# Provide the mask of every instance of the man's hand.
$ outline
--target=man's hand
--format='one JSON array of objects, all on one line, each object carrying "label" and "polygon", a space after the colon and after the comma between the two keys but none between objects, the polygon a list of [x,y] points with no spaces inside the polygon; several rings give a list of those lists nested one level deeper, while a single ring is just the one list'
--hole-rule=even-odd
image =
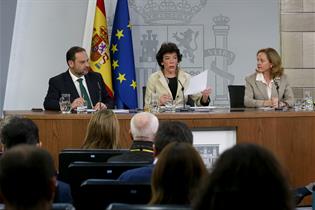
[{"label": "man's hand", "polygon": [[100,110],[107,109],[107,107],[104,103],[100,102],[99,102],[94,106],[94,110],[99,111]]},{"label": "man's hand", "polygon": [[84,105],[84,100],[81,96],[80,98],[77,98],[72,102],[71,107],[72,109],[76,109],[76,108]]}]

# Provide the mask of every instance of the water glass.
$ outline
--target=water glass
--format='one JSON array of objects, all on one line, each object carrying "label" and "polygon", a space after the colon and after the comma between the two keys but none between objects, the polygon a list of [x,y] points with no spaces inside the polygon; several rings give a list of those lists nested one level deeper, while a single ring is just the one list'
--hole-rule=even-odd
[{"label": "water glass", "polygon": [[175,101],[171,100],[167,101],[165,103],[165,111],[168,112],[175,112]]},{"label": "water glass", "polygon": [[155,113],[157,113],[159,110],[159,99],[157,94],[156,93],[152,93],[151,98],[150,108],[150,112]]},{"label": "water glass", "polygon": [[71,107],[70,94],[61,94],[61,96],[59,100],[59,104],[61,112],[64,114],[72,113],[71,112]]},{"label": "water glass", "polygon": [[300,99],[296,99],[294,105],[294,109],[295,111],[299,111],[303,109],[303,101]]}]

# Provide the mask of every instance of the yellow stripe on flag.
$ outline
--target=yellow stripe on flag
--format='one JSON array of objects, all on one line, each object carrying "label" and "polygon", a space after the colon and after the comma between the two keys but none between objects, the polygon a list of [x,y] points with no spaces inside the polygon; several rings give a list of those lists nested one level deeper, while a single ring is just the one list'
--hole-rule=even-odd
[{"label": "yellow stripe on flag", "polygon": [[107,24],[105,8],[104,1],[102,0],[97,0],[94,20],[92,40],[91,45],[90,66],[93,71],[98,72],[102,75],[104,81],[106,86],[106,89],[112,97],[114,93],[113,89],[111,71],[110,54],[109,50],[110,46],[108,36]]}]

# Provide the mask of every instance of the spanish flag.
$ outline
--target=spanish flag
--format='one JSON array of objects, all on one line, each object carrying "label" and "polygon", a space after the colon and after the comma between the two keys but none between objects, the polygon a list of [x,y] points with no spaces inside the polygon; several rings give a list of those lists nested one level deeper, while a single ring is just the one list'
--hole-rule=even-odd
[{"label": "spanish flag", "polygon": [[112,98],[114,94],[112,82],[111,67],[109,49],[110,46],[109,43],[107,25],[106,14],[104,0],[97,0],[96,5],[94,21],[93,30],[92,40],[91,44],[90,65],[91,69],[96,72],[99,72],[102,76],[105,83],[106,88],[109,94]]}]

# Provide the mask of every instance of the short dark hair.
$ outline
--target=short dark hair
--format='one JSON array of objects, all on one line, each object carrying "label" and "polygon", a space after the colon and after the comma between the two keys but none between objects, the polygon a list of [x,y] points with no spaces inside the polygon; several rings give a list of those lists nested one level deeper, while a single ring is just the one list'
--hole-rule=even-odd
[{"label": "short dark hair", "polygon": [[251,209],[262,210],[293,210],[293,202],[288,183],[283,169],[272,153],[260,146],[247,143],[237,145],[221,154],[209,176],[206,183],[203,184],[204,188],[199,197],[194,205],[195,210],[211,209],[216,210],[242,209],[247,210]]},{"label": "short dark hair", "polygon": [[66,56],[66,61],[68,64],[68,61],[75,61],[75,54],[79,52],[81,52],[85,51],[83,52],[87,51],[83,48],[78,46],[73,46],[75,47],[72,47],[67,51]]},{"label": "short dark hair", "polygon": [[55,189],[54,189],[52,184],[55,170],[52,157],[47,151],[30,145],[19,145],[9,150],[3,154],[0,160],[0,191],[6,201],[11,205],[15,207],[28,209],[35,206],[43,201],[48,202],[52,201]]},{"label": "short dark hair", "polygon": [[193,136],[192,132],[188,126],[184,123],[180,121],[166,121],[168,122],[163,122],[160,124],[157,132],[154,139],[154,143],[156,152],[156,156],[157,155],[162,151],[165,146],[172,142],[184,142],[188,143],[192,145],[193,143]]},{"label": "short dark hair", "polygon": [[162,68],[160,69],[164,69],[164,66],[162,64],[163,60],[163,56],[167,53],[171,53],[175,52],[177,54],[178,62],[178,63],[181,62],[182,58],[182,54],[181,54],[179,49],[176,44],[175,44],[171,42],[167,42],[162,44],[157,54],[156,53],[156,58],[158,65]]},{"label": "short dark hair", "polygon": [[39,141],[39,137],[38,128],[36,124],[31,120],[30,119],[16,116],[13,116],[8,119],[4,124],[1,130],[1,138],[2,144],[4,144],[5,148],[8,149],[19,144],[28,144],[35,145],[40,142]]}]

